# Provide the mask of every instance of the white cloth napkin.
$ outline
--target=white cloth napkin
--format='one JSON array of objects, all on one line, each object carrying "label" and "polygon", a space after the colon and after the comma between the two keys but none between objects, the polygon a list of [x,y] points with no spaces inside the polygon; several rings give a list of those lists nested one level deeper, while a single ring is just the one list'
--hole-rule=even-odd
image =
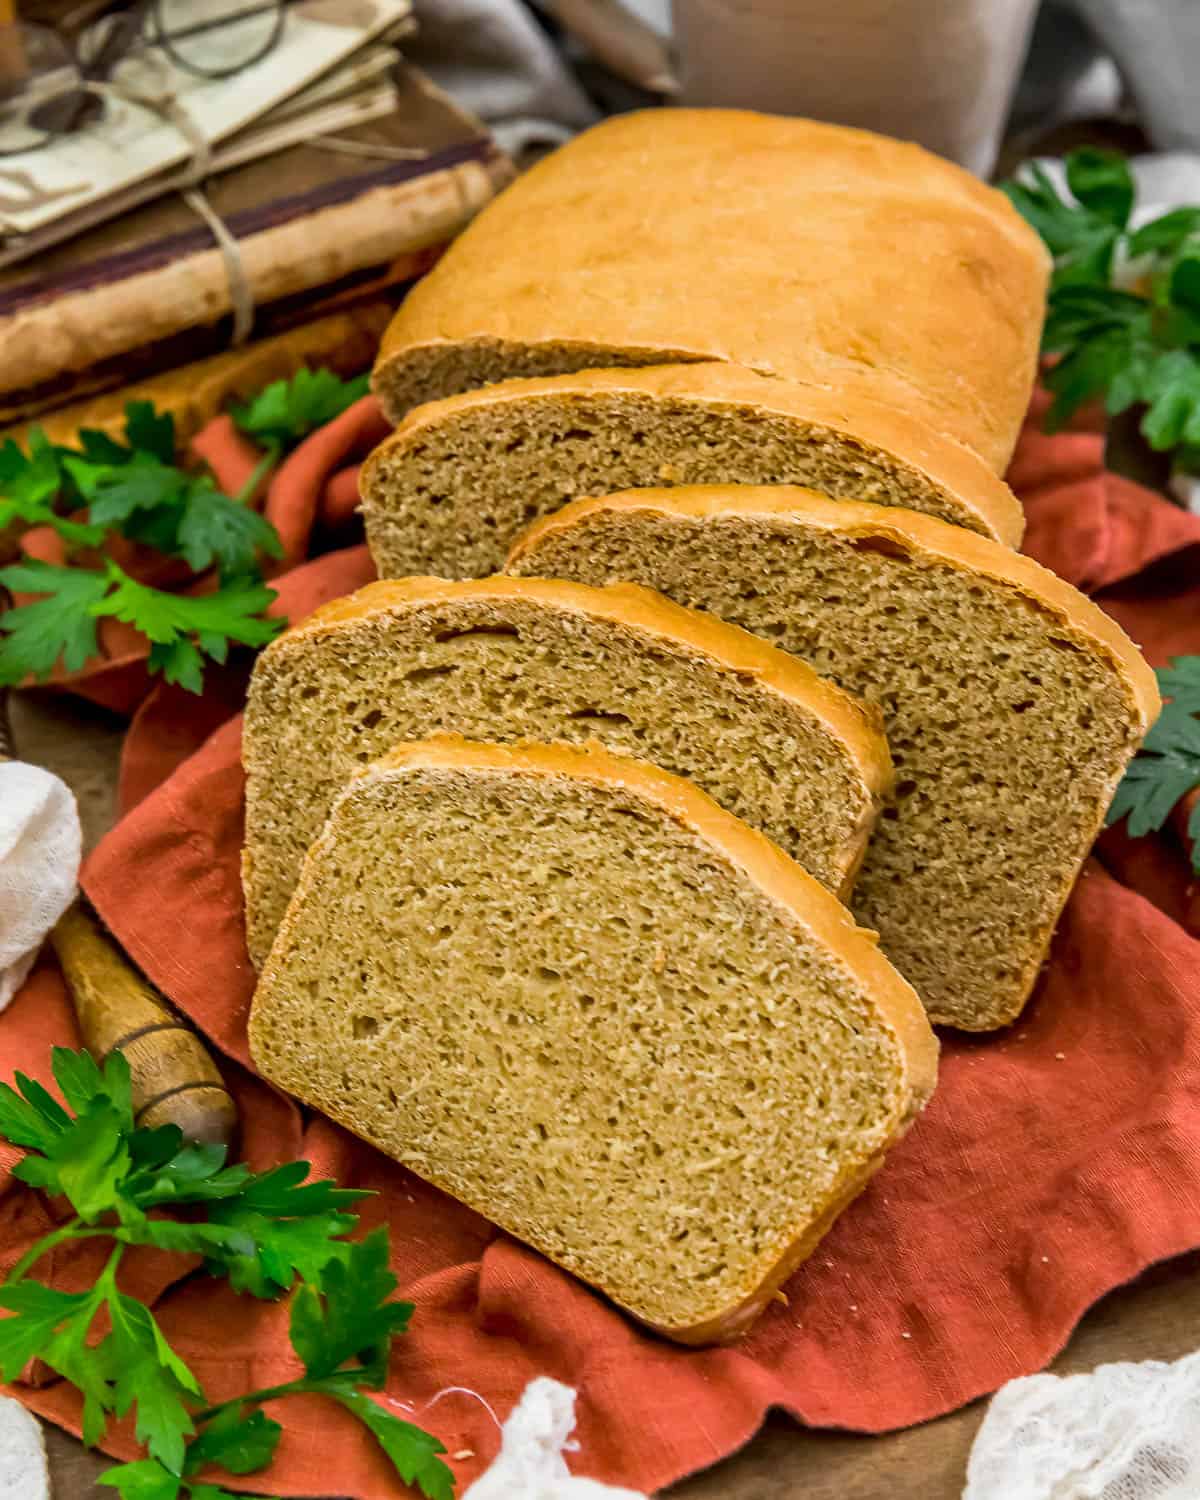
[{"label": "white cloth napkin", "polygon": [[502,1427],[500,1452],[488,1470],[466,1491],[461,1500],[544,1500],[645,1500],[644,1496],[627,1489],[611,1487],[594,1480],[571,1475],[563,1455],[575,1423],[575,1390],[547,1377],[539,1377],[530,1382]]},{"label": "white cloth napkin", "polygon": [[970,1456],[964,1500],[1195,1500],[1200,1494],[1200,1355],[1199,1351],[1175,1362],[1115,1363],[1099,1367],[1090,1374],[1065,1377],[1043,1374],[1012,1381],[995,1394]]},{"label": "white cloth napkin", "polygon": [[0,762],[0,1012],[7,1006],[25,978],[44,939],[74,898],[81,856],[82,836],[75,796],[59,778],[38,767],[19,761]]},{"label": "white cloth napkin", "polygon": [[51,1495],[46,1451],[41,1427],[37,1419],[14,1399],[0,1396],[0,1500],[49,1500]]}]

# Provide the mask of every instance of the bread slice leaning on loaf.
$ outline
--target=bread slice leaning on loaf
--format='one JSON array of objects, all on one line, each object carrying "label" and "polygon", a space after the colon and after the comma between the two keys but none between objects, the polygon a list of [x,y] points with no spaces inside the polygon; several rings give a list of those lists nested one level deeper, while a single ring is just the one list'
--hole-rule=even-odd
[{"label": "bread slice leaning on loaf", "polygon": [[629,578],[751,630],[811,663],[819,672],[882,709],[897,779],[865,857],[852,902],[859,921],[880,931],[883,949],[920,993],[933,1020],[972,1030],[997,1028],[1017,1016],[1028,996],[1064,903],[1125,768],[1160,707],[1153,673],[1119,627],[1084,596],[1030,559],[963,529],[899,508],[834,502],[805,489],[714,486],[641,491],[577,502],[537,525],[512,553],[513,572],[573,577],[595,584]]},{"label": "bread slice leaning on loaf", "polygon": [[502,578],[454,583],[430,578],[373,584],[320,610],[260,653],[251,679],[242,744],[248,784],[243,869],[249,949],[257,965],[264,959],[308,849],[350,773],[397,742],[447,730],[502,741],[535,738],[580,742],[594,738],[691,777],[723,804],[773,836],[831,890],[848,890],[890,779],[890,762],[875,709],[867,709],[791,657],[744,632],[633,586],[597,590],[571,583]]},{"label": "bread slice leaning on loaf", "polygon": [[398,748],[351,780],[310,853],[256,991],[249,1026],[251,1052],[261,1072],[604,1292],[637,1318],[684,1342],[723,1340],[742,1333],[906,1129],[934,1086],[937,1046],[915,995],[836,900],[773,845],[680,777],[598,748],[482,745],[446,738]]},{"label": "bread slice leaning on loaf", "polygon": [[406,298],[383,339],[373,386],[393,421],[415,405],[509,377],[545,376],[585,369],[716,360],[885,405],[972,449],[998,474],[1006,467],[1032,390],[1050,261],[1040,239],[1001,194],[922,148],[857,129],[736,110],[679,108],[622,114],[591,128],[542,160],[489,204]]},{"label": "bread slice leaning on loaf", "polygon": [[764,377],[730,364],[701,363],[633,369],[595,370],[534,380],[511,380],[415,408],[364,464],[359,477],[368,541],[380,577],[427,572],[449,577],[483,576],[499,569],[512,542],[530,522],[576,497],[667,483],[803,483],[834,498],[907,506],[1017,547],[1023,534],[1023,509],[1009,488],[974,454],[912,418],[871,401]]}]

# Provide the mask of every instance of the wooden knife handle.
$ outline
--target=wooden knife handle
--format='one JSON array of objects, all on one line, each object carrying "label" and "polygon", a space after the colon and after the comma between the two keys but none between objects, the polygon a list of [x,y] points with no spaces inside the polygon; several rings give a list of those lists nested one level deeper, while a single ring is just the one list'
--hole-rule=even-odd
[{"label": "wooden knife handle", "polygon": [[209,1053],[197,1035],[141,977],[91,915],[77,902],[59,919],[51,938],[71,991],[84,1043],[100,1062],[114,1049],[123,1052],[131,1068],[134,1115],[139,1126],[178,1125],[187,1139],[232,1146],[238,1123],[236,1107]]},{"label": "wooden knife handle", "polygon": [[[223,1145],[231,1151],[238,1127],[237,1108],[202,1040],[135,970],[115,944],[77,900],[61,918],[50,936],[70,989],[83,1041],[101,1063],[113,1049],[122,1051],[130,1065],[135,1122],[145,1127],[177,1124],[186,1139]],[[11,759],[14,753],[7,708],[8,689],[0,686],[0,761]],[[0,585],[0,613],[11,600]]]}]

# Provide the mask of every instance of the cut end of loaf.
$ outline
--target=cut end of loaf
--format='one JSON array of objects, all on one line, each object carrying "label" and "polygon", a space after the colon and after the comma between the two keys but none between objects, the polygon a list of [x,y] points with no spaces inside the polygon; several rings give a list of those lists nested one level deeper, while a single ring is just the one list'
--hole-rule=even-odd
[{"label": "cut end of loaf", "polygon": [[640,1319],[679,1339],[717,1339],[736,1335],[871,1171],[932,1089],[937,1048],[914,996],[834,900],[769,844],[679,778],[620,756],[565,747],[479,747],[456,740],[403,748],[350,783],[314,848],[257,990],[249,1028],[254,1059],[267,1075],[591,1283]]},{"label": "cut end of loaf", "polygon": [[[910,414],[971,450],[999,474],[1008,462],[1033,381],[1048,270],[1045,248],[1004,197],[951,164],[892,139],[815,122],[743,112],[662,110],[622,117],[583,133],[523,175],[480,214],[399,308],[382,346],[375,386],[393,419],[418,403],[512,377],[553,375],[590,368],[712,361],[864,396]],[[898,265],[894,246],[910,239],[920,224],[920,252]],[[714,243],[734,247],[726,257],[712,255]],[[529,244],[537,244],[536,270],[530,270]]]}]

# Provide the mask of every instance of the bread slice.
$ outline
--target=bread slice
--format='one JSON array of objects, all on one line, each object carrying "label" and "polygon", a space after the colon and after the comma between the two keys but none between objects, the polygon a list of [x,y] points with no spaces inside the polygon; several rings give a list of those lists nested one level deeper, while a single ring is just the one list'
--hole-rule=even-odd
[{"label": "bread slice", "polygon": [[507,377],[557,375],[580,369],[716,360],[890,406],[972,449],[998,474],[1007,465],[1032,389],[1050,265],[1043,243],[1000,193],[922,148],[859,130],[738,110],[679,108],[618,115],[585,132],[532,168],[488,205],[404,301],[384,338],[374,386],[393,421],[413,406]]},{"label": "bread slice", "polygon": [[595,1286],[635,1316],[683,1342],[722,1340],[743,1331],[875,1168],[934,1087],[937,1046],[914,994],[837,901],[770,843],[680,777],[598,748],[485,745],[450,739],[400,747],[349,782],[311,851],[255,994],[249,1027],[251,1052],[261,1072]]},{"label": "bread slice", "polygon": [[281,918],[305,853],[351,771],[397,742],[447,730],[504,741],[535,737],[580,742],[595,738],[692,777],[721,803],[769,833],[832,890],[848,890],[890,779],[890,762],[877,717],[802,664],[749,635],[632,586],[598,590],[570,583],[501,578],[454,583],[422,578],[375,584],[321,609],[258,656],[250,687],[242,748],[248,779],[243,873],[250,953],[261,964]]},{"label": "bread slice", "polygon": [[761,634],[881,709],[898,776],[856,883],[853,908],[860,921],[879,930],[884,950],[917,989],[934,1020],[972,1030],[995,1029],[1016,1017],[1028,996],[1057,919],[1126,765],[1159,709],[1154,675],[1121,630],[1085,597],[1031,560],[970,532],[904,509],[834,502],[802,488],[713,487],[638,491],[574,504],[536,526],[512,554],[514,572],[546,572],[594,583],[628,577]]},{"label": "bread slice", "polygon": [[973,453],[906,416],[873,402],[760,376],[730,364],[706,363],[630,369],[597,370],[536,380],[510,380],[416,408],[362,466],[360,484],[369,545],[382,578],[427,572],[449,577],[484,576],[501,568],[509,545],[531,521],[577,497],[663,483],[803,483],[836,498],[908,506],[1016,546],[1023,533],[1023,509],[1009,488]]}]

